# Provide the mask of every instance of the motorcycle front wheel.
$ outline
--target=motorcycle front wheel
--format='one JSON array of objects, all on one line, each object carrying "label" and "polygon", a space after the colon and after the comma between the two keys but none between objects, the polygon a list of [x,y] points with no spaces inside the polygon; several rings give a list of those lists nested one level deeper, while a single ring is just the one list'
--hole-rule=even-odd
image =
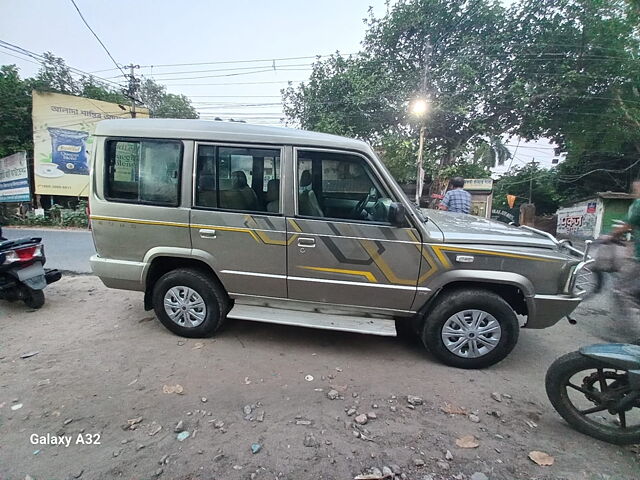
[{"label": "motorcycle front wheel", "polygon": [[613,368],[601,362],[583,355],[578,352],[572,352],[557,359],[548,369],[546,377],[546,389],[549,400],[558,413],[575,429],[585,434],[610,443],[622,445],[640,443],[640,399],[636,399],[631,405],[624,409],[617,409],[616,404],[633,392],[629,384],[627,371]]}]

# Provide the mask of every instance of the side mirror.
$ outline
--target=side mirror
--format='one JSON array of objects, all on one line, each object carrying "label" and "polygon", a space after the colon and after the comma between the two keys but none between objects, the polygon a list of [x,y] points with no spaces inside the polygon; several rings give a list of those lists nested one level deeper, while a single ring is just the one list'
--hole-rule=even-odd
[{"label": "side mirror", "polygon": [[406,212],[405,206],[401,203],[397,202],[393,202],[389,207],[388,216],[388,220],[392,225],[397,227],[401,227],[405,226]]}]

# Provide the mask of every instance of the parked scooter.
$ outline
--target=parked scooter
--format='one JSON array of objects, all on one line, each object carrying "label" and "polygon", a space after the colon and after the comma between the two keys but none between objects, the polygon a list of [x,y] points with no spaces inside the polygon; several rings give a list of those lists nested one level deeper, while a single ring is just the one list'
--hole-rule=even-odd
[{"label": "parked scooter", "polygon": [[46,261],[44,247],[41,242],[41,238],[35,237],[30,237],[14,240],[8,240],[2,237],[2,231],[0,227],[0,299],[11,301],[22,300],[30,308],[37,309],[43,306],[45,302],[45,296],[43,290],[48,284],[58,281],[61,277],[61,273],[57,270],[43,268]]},{"label": "parked scooter", "polygon": [[549,399],[556,410],[572,427],[583,433],[604,441],[616,444],[631,444],[640,443],[640,346],[628,344],[599,344],[585,347],[560,357],[548,369],[546,377],[546,389]]}]

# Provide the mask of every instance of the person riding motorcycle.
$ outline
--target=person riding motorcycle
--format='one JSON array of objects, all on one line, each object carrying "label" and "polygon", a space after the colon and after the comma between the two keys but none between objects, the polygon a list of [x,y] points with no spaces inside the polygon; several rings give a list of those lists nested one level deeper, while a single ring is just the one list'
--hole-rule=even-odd
[{"label": "person riding motorcycle", "polygon": [[612,231],[610,237],[613,239],[618,239],[627,233],[631,232],[634,238],[634,256],[622,270],[620,280],[618,287],[622,294],[629,297],[640,307],[640,180],[635,180],[632,185],[632,195],[636,198],[629,208],[627,216],[624,224]]}]

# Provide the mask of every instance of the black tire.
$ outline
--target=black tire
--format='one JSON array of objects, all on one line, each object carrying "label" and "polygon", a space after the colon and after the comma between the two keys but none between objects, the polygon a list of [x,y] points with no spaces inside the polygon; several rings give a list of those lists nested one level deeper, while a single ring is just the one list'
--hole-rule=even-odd
[{"label": "black tire", "polygon": [[26,289],[25,296],[23,300],[26,306],[33,309],[40,309],[44,305],[45,301],[45,295],[43,290],[36,290]]},{"label": "black tire", "polygon": [[404,317],[402,318],[395,318],[395,325],[397,337],[405,340],[409,340],[413,342],[418,341],[419,335],[419,328],[416,322],[416,319],[412,317]]},{"label": "black tire", "polygon": [[612,369],[609,365],[583,355],[576,351],[565,355],[557,359],[549,368],[546,375],[545,383],[547,395],[552,405],[568,424],[580,432],[600,440],[610,443],[621,445],[640,443],[640,426],[629,428],[628,432],[624,432],[619,428],[615,426],[610,427],[594,421],[579,413],[572,403],[567,393],[566,384],[571,377],[581,371],[601,368]]},{"label": "black tire", "polygon": [[[490,291],[478,289],[465,290],[461,289],[443,293],[436,299],[436,303],[426,316],[421,336],[424,345],[434,356],[444,363],[454,367],[466,369],[480,369],[496,364],[505,358],[513,349],[517,342],[519,334],[519,324],[515,313],[509,304],[500,296]],[[465,358],[449,351],[443,341],[441,334],[446,322],[452,315],[467,310],[481,310],[493,316],[501,327],[501,336],[494,348],[485,354],[474,358]]]},{"label": "black tire", "polygon": [[[206,272],[195,269],[177,269],[167,273],[157,280],[153,288],[152,303],[156,315],[166,328],[178,335],[190,338],[201,338],[211,336],[222,326],[228,311],[229,300],[228,296],[219,282]],[[172,287],[187,287],[193,290],[203,299],[206,309],[205,319],[198,326],[182,326],[173,321],[166,312],[164,306],[164,297]]]}]

